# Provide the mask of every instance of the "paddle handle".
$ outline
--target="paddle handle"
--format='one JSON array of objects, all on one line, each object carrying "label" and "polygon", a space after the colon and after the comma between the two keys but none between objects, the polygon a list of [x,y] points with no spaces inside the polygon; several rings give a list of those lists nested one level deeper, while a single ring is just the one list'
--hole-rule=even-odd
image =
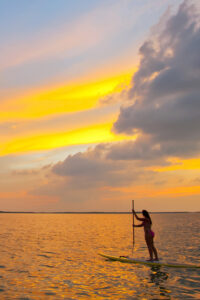
[{"label": "paddle handle", "polygon": [[[133,247],[134,249],[135,241],[135,237],[134,226],[133,227],[132,225],[133,231]],[[132,200],[132,210],[134,210],[134,200]],[[133,225],[134,225],[134,215],[132,212],[133,220]]]}]

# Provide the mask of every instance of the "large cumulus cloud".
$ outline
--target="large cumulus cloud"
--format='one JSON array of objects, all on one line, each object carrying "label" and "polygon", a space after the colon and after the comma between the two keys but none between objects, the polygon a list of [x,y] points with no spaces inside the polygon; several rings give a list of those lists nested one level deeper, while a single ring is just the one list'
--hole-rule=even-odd
[{"label": "large cumulus cloud", "polygon": [[[180,197],[182,193],[182,187],[192,186],[198,184],[198,173],[193,171],[189,176],[183,172],[172,173],[156,171],[155,166],[164,166],[174,162],[170,157],[198,157],[200,146],[200,36],[199,17],[196,13],[195,8],[190,2],[184,1],[176,14],[159,23],[150,39],[144,42],[140,49],[141,61],[137,72],[133,78],[132,86],[126,94],[129,98],[125,105],[121,108],[118,119],[112,129],[117,133],[136,134],[137,138],[118,143],[100,144],[84,152],[68,156],[65,160],[55,164],[52,168],[48,183],[38,187],[33,192],[37,194],[58,195],[61,200],[60,207],[65,207],[65,202],[75,209],[78,201],[80,209],[86,205],[91,208],[111,207],[116,201],[127,203],[131,197],[143,198],[145,205],[147,199],[151,208],[157,210],[169,207],[169,195],[165,193],[171,187],[171,196],[170,209],[177,209],[181,203],[175,201],[178,197],[176,187],[181,190]],[[188,193],[187,199],[197,207],[198,196]]]},{"label": "large cumulus cloud", "polygon": [[[163,166],[169,164],[168,157],[190,157],[198,154],[200,147],[200,54],[200,35],[199,16],[196,12],[195,7],[191,2],[184,1],[174,16],[168,16],[168,20],[165,15],[159,26],[155,27],[153,35],[148,40],[144,42],[140,49],[141,61],[137,72],[133,78],[132,86],[129,91],[129,105],[121,108],[118,119],[114,125],[113,130],[117,133],[137,134],[137,139],[118,143],[99,144],[95,148],[87,150],[86,152],[68,156],[65,160],[56,164],[52,169],[53,173],[65,179],[71,188],[85,188],[107,186],[122,186],[135,185],[142,182],[154,183],[158,181],[156,172],[150,171],[149,166]],[[166,181],[163,175],[162,182]],[[161,173],[157,176],[161,179]]]},{"label": "large cumulus cloud", "polygon": [[199,16],[196,12],[194,4],[188,1],[184,1],[180,6],[176,15],[169,17],[165,25],[160,28],[158,27],[154,35],[141,46],[140,51],[141,58],[139,68],[133,79],[132,87],[129,92],[129,97],[132,102],[129,106],[122,107],[117,121],[114,125],[114,131],[118,133],[124,132],[130,134],[137,132],[140,136],[144,135],[148,136],[150,149],[155,145],[160,145],[160,154],[163,155],[185,157],[198,155],[200,148],[200,56],[200,35]]}]

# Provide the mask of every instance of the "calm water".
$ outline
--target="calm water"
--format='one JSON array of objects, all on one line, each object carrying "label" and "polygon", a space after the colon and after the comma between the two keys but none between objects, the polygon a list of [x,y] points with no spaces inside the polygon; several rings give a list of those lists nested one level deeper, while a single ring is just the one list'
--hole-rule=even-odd
[{"label": "calm water", "polygon": [[[116,262],[109,262],[96,254],[102,252],[117,255],[132,255],[132,238],[131,215],[98,215],[92,214],[85,215],[77,214],[73,215],[63,214],[59,215],[51,214],[0,214],[0,299],[139,299],[200,299],[200,270],[176,269],[141,266]],[[153,214],[152,218],[154,223],[153,228],[156,233],[155,241],[161,258],[167,261],[175,260],[179,262],[200,264],[199,256],[200,252],[200,214]],[[144,241],[143,229],[136,227],[136,240],[134,258],[149,258]]]}]

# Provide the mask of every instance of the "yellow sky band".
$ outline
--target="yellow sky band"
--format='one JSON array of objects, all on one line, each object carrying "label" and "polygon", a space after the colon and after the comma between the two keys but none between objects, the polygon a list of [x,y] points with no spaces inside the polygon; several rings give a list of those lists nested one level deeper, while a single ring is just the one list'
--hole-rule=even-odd
[{"label": "yellow sky band", "polygon": [[93,125],[70,131],[60,132],[51,134],[51,133],[30,135],[13,139],[10,141],[6,142],[1,146],[0,153],[1,156],[11,154],[29,152],[31,151],[48,150],[61,147],[68,146],[84,144],[92,144],[106,142],[111,142],[124,140],[131,138],[124,135],[115,135],[111,130],[113,125],[113,121],[108,123],[100,124]]},{"label": "yellow sky band", "polygon": [[123,74],[105,79],[83,83],[79,82],[79,83],[70,84],[55,88],[49,88],[48,90],[32,91],[32,93],[13,99],[8,100],[1,105],[0,118],[0,122],[21,120],[28,120],[51,116],[52,115],[76,112],[90,109],[96,107],[101,99],[112,93],[120,93],[124,88],[124,87],[129,85],[132,73]]}]

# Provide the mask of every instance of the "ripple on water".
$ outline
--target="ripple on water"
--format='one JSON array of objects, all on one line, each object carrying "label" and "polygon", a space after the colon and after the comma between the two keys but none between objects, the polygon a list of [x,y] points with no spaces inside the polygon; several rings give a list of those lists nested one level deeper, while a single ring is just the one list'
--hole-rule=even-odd
[{"label": "ripple on water", "polygon": [[50,268],[55,268],[55,267],[51,265],[49,265],[45,264],[47,265],[43,264],[39,266]]},{"label": "ripple on water", "polygon": [[43,254],[39,254],[36,256],[43,257],[49,259],[50,257],[50,256]]}]

